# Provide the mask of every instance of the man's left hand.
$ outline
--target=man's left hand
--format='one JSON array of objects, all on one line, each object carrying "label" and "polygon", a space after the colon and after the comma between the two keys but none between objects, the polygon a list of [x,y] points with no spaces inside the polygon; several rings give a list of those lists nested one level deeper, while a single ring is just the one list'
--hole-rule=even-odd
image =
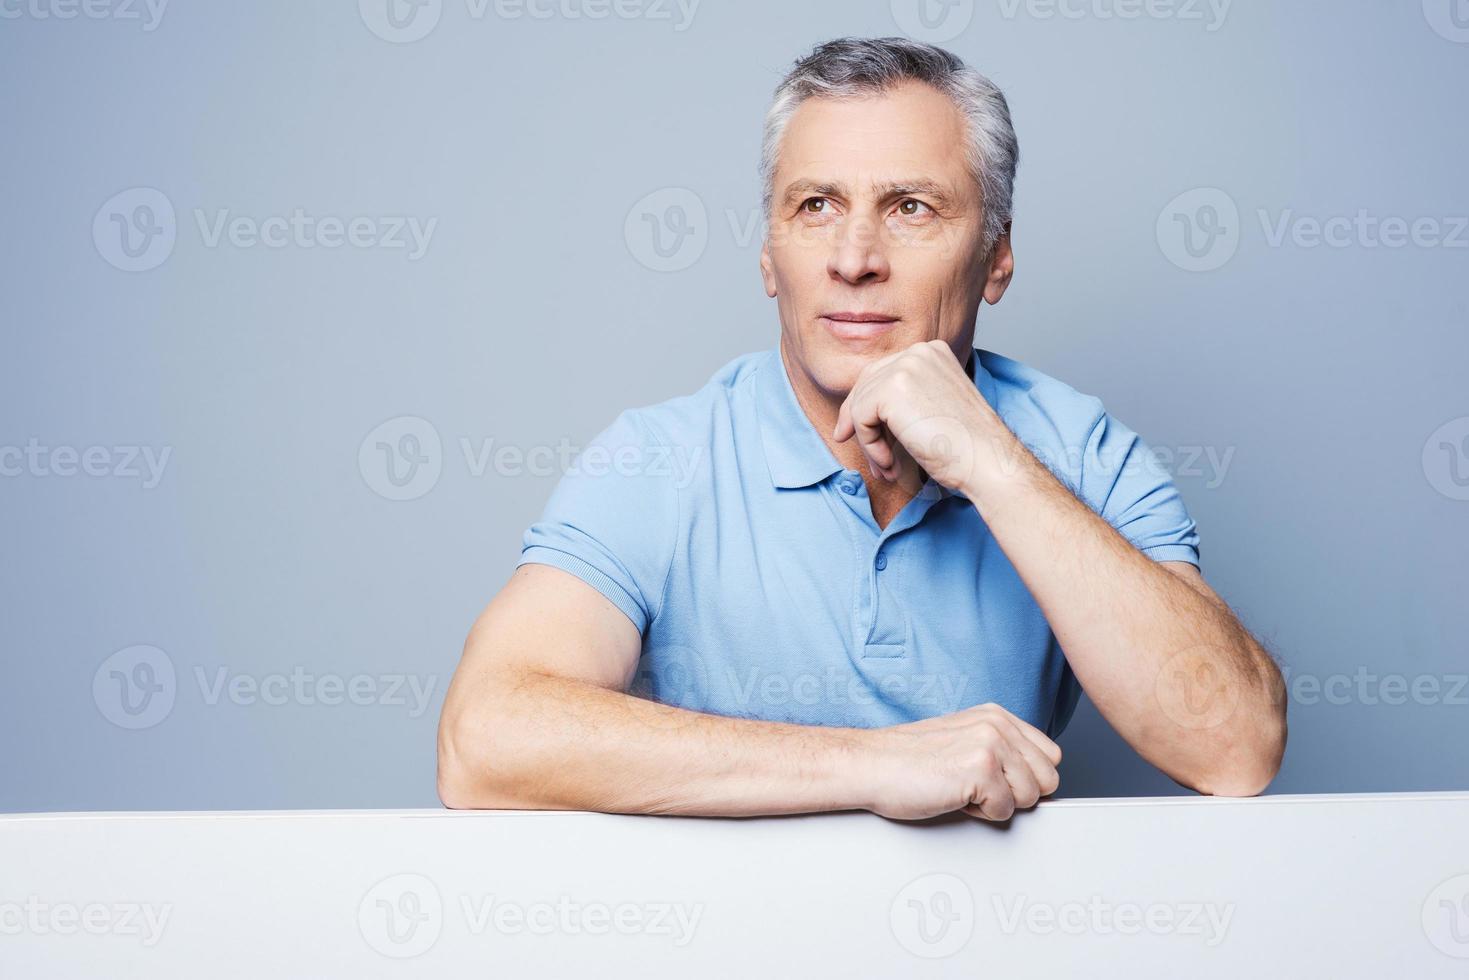
[{"label": "man's left hand", "polygon": [[948,344],[941,340],[920,342],[865,366],[840,408],[833,438],[840,443],[855,436],[874,473],[915,493],[922,487],[924,473],[946,488],[970,494],[975,480],[997,465],[996,455],[1013,450],[1014,437],[985,399]]}]

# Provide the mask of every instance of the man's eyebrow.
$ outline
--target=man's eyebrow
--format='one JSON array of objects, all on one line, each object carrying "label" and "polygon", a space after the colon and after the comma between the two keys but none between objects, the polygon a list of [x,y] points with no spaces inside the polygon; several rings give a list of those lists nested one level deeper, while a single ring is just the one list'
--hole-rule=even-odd
[{"label": "man's eyebrow", "polygon": [[[920,195],[934,199],[941,204],[949,204],[951,196],[944,186],[933,180],[921,178],[889,182],[875,182],[870,186],[874,197],[878,200],[888,200],[893,198]],[[846,187],[841,183],[803,178],[793,181],[787,188],[782,198],[783,204],[788,206],[800,199],[811,196],[849,197]]]},{"label": "man's eyebrow", "polygon": [[950,195],[944,186],[936,181],[925,179],[918,179],[877,185],[873,186],[874,196],[880,200],[919,195],[932,198],[943,204],[949,203]]},{"label": "man's eyebrow", "polygon": [[838,183],[824,182],[806,178],[794,180],[787,188],[782,198],[782,203],[787,206],[811,196],[846,196],[844,186]]}]

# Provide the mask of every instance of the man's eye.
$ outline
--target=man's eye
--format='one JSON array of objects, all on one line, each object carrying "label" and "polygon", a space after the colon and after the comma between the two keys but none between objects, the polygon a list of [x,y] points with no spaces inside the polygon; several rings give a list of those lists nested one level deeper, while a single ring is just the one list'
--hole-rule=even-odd
[{"label": "man's eye", "polygon": [[817,214],[825,213],[827,202],[826,198],[814,197],[805,200],[802,204],[802,210],[812,213]]},{"label": "man's eye", "polygon": [[913,199],[905,199],[898,204],[898,212],[905,216],[917,216],[932,210],[926,203]]}]

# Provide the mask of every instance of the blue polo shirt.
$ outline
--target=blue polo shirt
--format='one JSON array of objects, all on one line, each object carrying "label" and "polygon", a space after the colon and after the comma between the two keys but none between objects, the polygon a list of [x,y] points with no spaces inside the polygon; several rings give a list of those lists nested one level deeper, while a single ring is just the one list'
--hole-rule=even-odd
[{"label": "blue polo shirt", "polygon": [[[666,703],[725,716],[862,728],[894,725],[994,701],[1055,738],[1071,717],[1081,690],[1042,612],[971,502],[930,480],[884,529],[876,524],[861,476],[838,463],[799,406],[777,348],[734,358],[695,393],[623,413],[581,450],[557,485],[540,519],[525,532],[520,563],[550,564],[580,578],[622,610],[642,634],[642,653],[632,691]],[[967,366],[977,388],[1017,437],[1091,508],[1152,559],[1198,563],[1197,531],[1169,474],[1135,432],[1107,414],[1099,401],[1010,358],[977,349]]]}]

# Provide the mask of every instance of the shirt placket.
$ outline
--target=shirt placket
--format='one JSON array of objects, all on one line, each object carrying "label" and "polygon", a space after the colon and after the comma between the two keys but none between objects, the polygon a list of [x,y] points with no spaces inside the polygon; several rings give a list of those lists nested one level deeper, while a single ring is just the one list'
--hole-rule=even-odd
[{"label": "shirt placket", "polygon": [[898,571],[896,561],[899,544],[895,539],[920,523],[930,507],[942,497],[942,491],[930,481],[894,518],[885,529],[877,526],[865,486],[859,474],[844,469],[833,478],[832,491],[863,531],[855,536],[858,573],[855,583],[853,635],[856,648],[863,659],[891,659],[905,656],[908,631],[907,617],[893,590],[889,588],[884,596],[884,582],[895,577]]}]

